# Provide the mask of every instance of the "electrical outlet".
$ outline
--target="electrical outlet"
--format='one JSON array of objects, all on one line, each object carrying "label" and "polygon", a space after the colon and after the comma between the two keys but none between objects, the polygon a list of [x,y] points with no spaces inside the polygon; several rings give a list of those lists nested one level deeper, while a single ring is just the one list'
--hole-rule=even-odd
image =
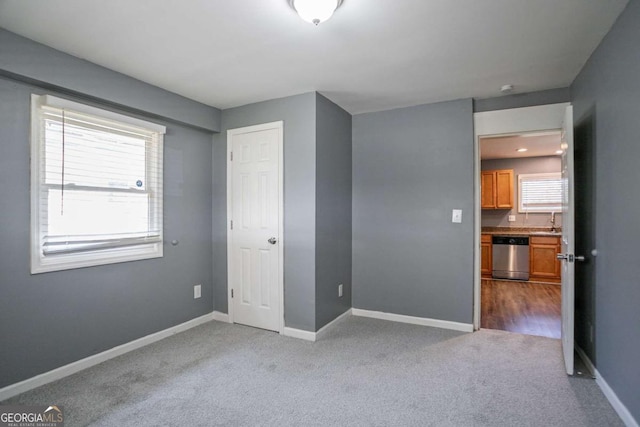
[{"label": "electrical outlet", "polygon": [[198,285],[194,285],[194,299],[197,299],[201,297],[201,284],[196,284]]},{"label": "electrical outlet", "polygon": [[338,287],[338,296],[341,297],[343,296],[343,284],[339,284]]},{"label": "electrical outlet", "polygon": [[508,222],[515,222],[516,220],[516,216],[514,215],[509,215],[508,218]]}]

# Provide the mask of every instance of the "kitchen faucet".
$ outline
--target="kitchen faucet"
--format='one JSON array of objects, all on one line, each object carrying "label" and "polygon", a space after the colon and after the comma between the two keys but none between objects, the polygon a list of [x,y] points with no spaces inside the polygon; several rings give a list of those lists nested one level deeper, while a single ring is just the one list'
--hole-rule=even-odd
[{"label": "kitchen faucet", "polygon": [[550,221],[552,226],[551,227],[551,231],[556,233],[557,229],[555,221],[555,214],[556,214],[553,210],[551,213],[551,217]]}]

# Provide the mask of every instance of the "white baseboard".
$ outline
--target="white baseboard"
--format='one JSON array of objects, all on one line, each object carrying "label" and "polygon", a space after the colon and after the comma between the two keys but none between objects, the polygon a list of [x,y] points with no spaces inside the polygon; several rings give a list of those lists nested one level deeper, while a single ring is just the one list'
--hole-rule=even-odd
[{"label": "white baseboard", "polygon": [[343,313],[320,329],[316,333],[316,340],[322,339],[325,336],[340,323],[352,315],[352,309],[349,309]]},{"label": "white baseboard", "polygon": [[473,332],[473,324],[469,324],[443,320],[410,316],[383,312],[366,310],[353,308],[351,313],[355,316],[367,317],[372,318],[410,324],[420,325],[467,332]]},{"label": "white baseboard", "polygon": [[596,369],[595,372],[596,382],[609,402],[627,427],[639,427],[638,421],[633,416],[624,404],[620,400],[614,391]]},{"label": "white baseboard", "polygon": [[326,335],[329,331],[336,327],[339,323],[343,321],[347,318],[352,315],[352,309],[350,309],[345,312],[327,324],[316,332],[312,332],[288,327],[284,327],[282,335],[290,337],[314,342],[320,339]]},{"label": "white baseboard", "polygon": [[607,399],[621,419],[627,427],[640,427],[637,420],[633,416],[624,404],[619,399],[616,394],[601,375],[585,352],[579,346],[575,345],[575,350],[594,375],[598,385]]},{"label": "white baseboard", "polygon": [[595,375],[596,369],[590,359],[583,350],[582,348],[577,345],[577,343],[574,343],[574,348],[576,352],[584,363],[592,376],[595,378]]},{"label": "white baseboard", "polygon": [[316,341],[316,334],[317,333],[288,327],[284,327],[282,335],[290,337],[304,340],[314,342]]},{"label": "white baseboard", "polygon": [[210,313],[169,328],[143,337],[66,365],[0,389],[0,402],[22,393],[35,388],[60,379],[101,363],[108,360],[158,341],[168,337],[208,322],[214,320],[214,313]]},{"label": "white baseboard", "polygon": [[218,321],[226,323],[230,323],[229,320],[229,316],[227,313],[223,313],[218,311],[214,311],[212,314],[212,319]]}]

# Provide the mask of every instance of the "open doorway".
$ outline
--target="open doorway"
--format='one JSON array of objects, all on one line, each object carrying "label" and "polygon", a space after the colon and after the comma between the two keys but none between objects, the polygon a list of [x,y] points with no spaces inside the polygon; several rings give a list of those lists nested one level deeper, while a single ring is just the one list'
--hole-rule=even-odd
[{"label": "open doorway", "polygon": [[561,130],[539,131],[493,135],[484,135],[479,138],[480,170],[481,279],[480,316],[480,327],[559,339],[561,335],[561,264],[555,255],[560,252],[562,219]]},{"label": "open doorway", "polygon": [[[575,209],[574,188],[573,107],[568,103],[562,103],[538,106],[476,113],[474,115],[474,145],[476,180],[474,191],[475,195],[474,226],[474,266],[474,329],[480,329],[481,317],[481,242],[482,229],[481,224],[481,181],[480,140],[484,136],[510,135],[534,132],[541,132],[561,130],[562,198],[562,235],[560,248],[547,247],[547,252],[555,252],[562,261],[561,284],[561,346],[567,374],[573,375],[574,369],[575,268],[573,263],[586,259],[582,256],[576,256],[574,252],[575,239],[574,218]],[[505,180],[504,174],[500,174],[500,179]],[[501,204],[502,198],[495,203]],[[496,174],[496,183],[499,178]]]}]

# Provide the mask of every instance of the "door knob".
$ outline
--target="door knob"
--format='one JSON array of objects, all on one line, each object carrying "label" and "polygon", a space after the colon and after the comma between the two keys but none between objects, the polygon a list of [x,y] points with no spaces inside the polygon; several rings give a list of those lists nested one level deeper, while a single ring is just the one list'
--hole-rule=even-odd
[{"label": "door knob", "polygon": [[586,260],[584,256],[575,256],[572,254],[557,254],[557,259],[560,260],[565,260],[569,262],[571,262],[578,261],[583,262]]},{"label": "door knob", "polygon": [[268,241],[270,244],[275,245],[277,241],[278,240],[274,237],[270,237],[272,238],[268,239]]}]

